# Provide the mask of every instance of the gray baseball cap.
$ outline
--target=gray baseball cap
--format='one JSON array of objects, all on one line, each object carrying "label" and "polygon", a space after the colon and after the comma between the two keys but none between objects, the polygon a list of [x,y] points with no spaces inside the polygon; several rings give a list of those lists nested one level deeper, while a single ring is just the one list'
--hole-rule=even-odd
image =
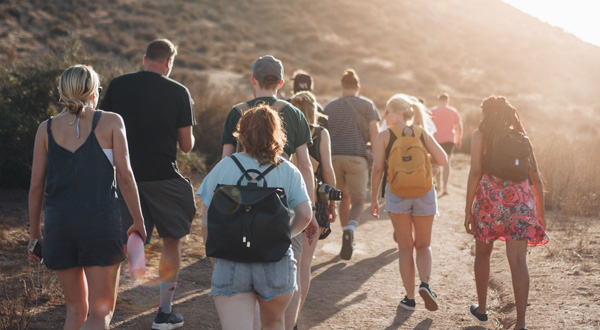
[{"label": "gray baseball cap", "polygon": [[284,69],[281,61],[270,55],[266,55],[259,58],[254,62],[251,65],[253,72],[254,77],[260,82],[264,81],[265,77],[269,75],[275,76],[278,80],[282,80],[284,73]]}]

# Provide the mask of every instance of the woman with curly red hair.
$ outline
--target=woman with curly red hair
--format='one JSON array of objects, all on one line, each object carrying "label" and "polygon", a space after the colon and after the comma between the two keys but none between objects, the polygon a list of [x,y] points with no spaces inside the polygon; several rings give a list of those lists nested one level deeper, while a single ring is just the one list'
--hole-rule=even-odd
[{"label": "woman with curly red hair", "polygon": [[[525,317],[529,288],[529,276],[526,260],[527,246],[542,246],[549,241],[545,231],[543,192],[543,184],[532,146],[522,125],[517,110],[503,96],[490,96],[481,103],[483,117],[477,130],[473,133],[471,151],[471,165],[468,178],[464,227],[468,233],[474,235],[476,251],[474,267],[478,304],[470,306],[469,314],[480,323],[488,323],[488,314],[486,304],[490,267],[490,258],[494,241],[499,240],[506,241],[506,252],[511,271],[517,316],[515,329],[525,329]],[[507,152],[514,152],[518,149],[525,150],[524,157],[516,156],[509,161],[508,165],[514,165],[512,169],[498,166],[506,161],[506,154],[500,151],[511,140],[517,141],[517,146]],[[513,171],[521,172],[521,176]]]}]

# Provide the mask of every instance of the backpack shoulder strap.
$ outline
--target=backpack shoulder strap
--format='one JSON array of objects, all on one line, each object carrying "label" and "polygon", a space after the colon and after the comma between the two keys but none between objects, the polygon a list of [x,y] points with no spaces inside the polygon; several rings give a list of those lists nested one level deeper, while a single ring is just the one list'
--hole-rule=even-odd
[{"label": "backpack shoulder strap", "polygon": [[[238,167],[242,173],[242,177],[247,177],[245,178],[249,181],[253,179],[252,178],[247,172],[247,171],[240,162],[235,155],[230,155],[229,157],[231,158]],[[243,178],[240,178],[240,182],[241,180]],[[238,184],[240,183],[239,181]]]},{"label": "backpack shoulder strap", "polygon": [[250,109],[250,107],[247,102],[244,102],[237,104],[233,107],[239,112],[240,116],[244,114],[243,113]]},{"label": "backpack shoulder strap", "polygon": [[386,150],[386,161],[391,151],[392,147],[398,136],[402,136],[402,131],[399,127],[394,126],[389,128],[388,129],[390,133],[390,137]]},{"label": "backpack shoulder strap", "polygon": [[419,136],[419,138],[423,144],[424,147],[425,145],[424,135],[424,131],[422,127],[418,126],[411,126],[412,130],[413,129],[415,136]]},{"label": "backpack shoulder strap", "polygon": [[278,99],[276,99],[274,103],[270,106],[277,112],[279,112],[288,105],[291,103]]},{"label": "backpack shoulder strap", "polygon": [[[249,183],[253,183],[255,186],[258,181],[263,180],[263,188],[268,186],[265,176],[276,167],[276,165],[280,164],[284,160],[280,157],[278,160],[277,164],[273,164],[266,169],[262,172],[255,169],[245,169],[235,155],[231,155],[230,157],[235,163],[241,171],[242,175],[236,184],[240,186],[244,177],[248,180]],[[254,179],[249,173],[256,173],[257,175]]]}]

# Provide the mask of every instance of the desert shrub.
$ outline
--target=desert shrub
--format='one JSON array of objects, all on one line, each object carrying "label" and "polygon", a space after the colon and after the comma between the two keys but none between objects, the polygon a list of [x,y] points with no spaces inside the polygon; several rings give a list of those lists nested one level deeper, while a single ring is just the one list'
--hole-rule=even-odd
[{"label": "desert shrub", "polygon": [[[79,63],[94,64],[82,48],[78,40],[72,39],[61,48],[47,54],[46,58],[31,62],[21,67],[9,66],[0,62],[0,128],[0,174],[0,187],[28,187],[30,178],[34,141],[38,126],[41,122],[58,113],[57,102],[59,98],[57,88],[59,77],[68,66]],[[95,67],[102,77],[104,71],[109,71],[107,64],[100,64]],[[115,73],[109,73],[109,77]]]},{"label": "desert shrub", "polygon": [[0,187],[26,187],[29,182],[34,141],[38,125],[44,120],[56,113],[55,102],[58,98],[56,89],[58,77],[64,69],[59,63],[49,61],[41,65],[34,65],[18,71],[1,65],[0,86],[0,115],[3,119],[0,123],[0,145],[4,146],[0,150],[0,171],[2,175],[0,179]]},{"label": "desert shrub", "polygon": [[547,192],[545,201],[547,208],[562,211],[568,214],[578,216],[600,216],[600,194],[597,190],[600,186],[600,171],[598,167],[600,160],[600,146],[595,138],[568,139],[560,135],[548,134],[533,140],[539,166],[546,183],[545,188]]}]

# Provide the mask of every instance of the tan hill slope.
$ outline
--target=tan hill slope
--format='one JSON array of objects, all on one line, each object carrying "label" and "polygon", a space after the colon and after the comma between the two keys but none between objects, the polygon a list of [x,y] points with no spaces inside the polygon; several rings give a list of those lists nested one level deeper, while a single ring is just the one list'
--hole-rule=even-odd
[{"label": "tan hill slope", "polygon": [[179,44],[178,70],[200,70],[217,69],[245,73],[250,62],[261,54],[271,53],[283,59],[290,75],[293,69],[303,67],[318,77],[317,91],[324,95],[334,94],[344,67],[354,67],[362,77],[365,91],[382,103],[391,92],[403,91],[431,98],[443,89],[457,95],[479,98],[495,93],[547,102],[591,104],[600,81],[600,47],[593,46],[521,12],[498,0],[410,1],[320,1],[316,0],[296,1],[193,1],[189,0],[147,1],[112,0],[101,3],[70,0],[5,0],[0,3],[0,59],[9,63],[30,61],[50,49],[60,49],[67,38],[79,38],[90,53],[97,57],[109,56],[126,71],[138,64],[143,50],[149,40],[159,37],[167,37]]}]

